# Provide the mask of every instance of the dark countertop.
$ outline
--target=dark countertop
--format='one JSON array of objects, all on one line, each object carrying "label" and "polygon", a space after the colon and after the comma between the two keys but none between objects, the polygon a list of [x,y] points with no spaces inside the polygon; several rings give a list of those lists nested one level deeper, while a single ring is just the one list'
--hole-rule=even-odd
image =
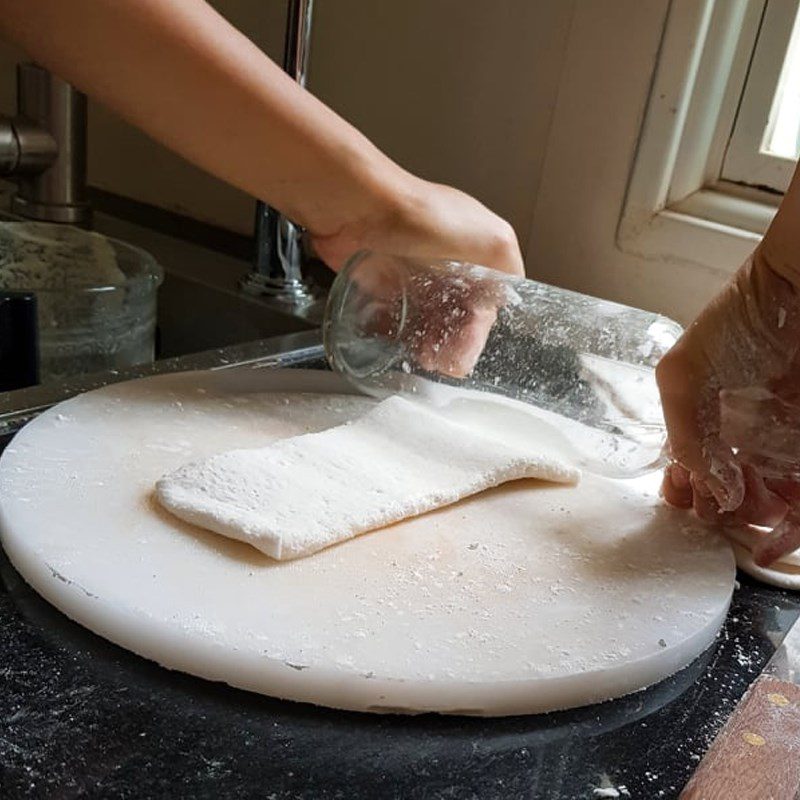
[{"label": "dark countertop", "polygon": [[0,786],[0,798],[258,797],[279,800],[286,798],[531,798],[547,800],[594,797],[594,786],[625,786],[631,798],[675,798],[724,720],[773,651],[775,632],[785,630],[800,610],[800,598],[741,579],[726,626],[715,645],[686,670],[647,690],[613,702],[555,714],[487,720],[431,716],[387,717],[326,710],[302,704],[277,701],[169,671],[114,646],[73,623],[37,596],[0,554]]},{"label": "dark countertop", "polygon": [[[597,786],[616,787],[621,798],[676,798],[730,711],[771,655],[780,636],[800,613],[800,597],[741,578],[726,625],[715,644],[688,668],[648,690],[608,703],[554,714],[498,719],[378,716],[334,711],[266,698],[164,669],[107,642],[67,619],[28,587],[0,552],[0,798],[199,798],[254,797],[282,800],[293,798],[423,798],[563,800],[594,797]],[[40,404],[58,398],[30,395]]]}]

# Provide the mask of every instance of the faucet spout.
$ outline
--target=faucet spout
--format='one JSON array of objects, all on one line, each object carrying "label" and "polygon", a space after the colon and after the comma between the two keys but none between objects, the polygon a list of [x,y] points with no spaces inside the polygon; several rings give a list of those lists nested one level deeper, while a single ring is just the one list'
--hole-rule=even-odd
[{"label": "faucet spout", "polygon": [[[302,229],[277,211],[259,200],[256,205],[255,231],[256,253],[253,269],[242,279],[241,286],[246,293],[270,297],[297,312],[307,309],[316,299],[312,288],[303,273]],[[283,66],[284,70],[301,86],[306,86],[313,7],[313,0],[288,0]]]},{"label": "faucet spout", "polygon": [[246,275],[241,284],[242,290],[249,294],[272,297],[284,304],[292,306],[299,310],[313,303],[316,298],[313,291],[304,278],[302,270],[302,229],[275,210],[260,203],[262,213],[257,214],[256,225],[256,255],[254,269]]}]

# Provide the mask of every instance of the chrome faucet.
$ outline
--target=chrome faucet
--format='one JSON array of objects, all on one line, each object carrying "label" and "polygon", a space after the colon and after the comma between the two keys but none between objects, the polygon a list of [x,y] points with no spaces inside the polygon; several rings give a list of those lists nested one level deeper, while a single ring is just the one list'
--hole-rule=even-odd
[{"label": "chrome faucet", "polygon": [[0,175],[18,178],[19,189],[12,201],[12,209],[16,214],[33,220],[88,225],[91,218],[91,210],[86,198],[86,127],[87,112],[86,97],[69,84],[38,65],[23,62],[17,66],[17,116],[0,118]]},{"label": "chrome faucet", "polygon": [[[12,210],[25,218],[89,226],[92,211],[86,197],[86,172],[87,108],[86,97],[69,84],[37,65],[26,63],[17,66],[17,117],[0,117],[0,175],[17,178],[20,187],[12,202]],[[241,290],[294,315],[314,321],[321,315],[321,299],[303,274],[302,229],[275,209],[258,200],[256,207],[255,230],[255,258],[252,268],[240,281]],[[313,0],[288,0],[283,68],[300,86],[305,86],[308,66]]]},{"label": "chrome faucet", "polygon": [[[298,316],[309,316],[318,305],[318,298],[303,273],[302,229],[277,211],[259,200],[256,206],[255,235],[256,252],[253,268],[241,281],[242,291],[270,299]],[[284,70],[301,86],[306,85],[313,7],[313,0],[288,0],[286,32],[283,63]]]}]

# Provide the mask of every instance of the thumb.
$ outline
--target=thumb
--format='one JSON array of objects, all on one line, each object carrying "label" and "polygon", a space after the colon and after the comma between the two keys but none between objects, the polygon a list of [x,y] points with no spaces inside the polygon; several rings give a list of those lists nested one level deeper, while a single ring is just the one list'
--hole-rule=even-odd
[{"label": "thumb", "polygon": [[709,377],[707,370],[693,363],[684,351],[682,339],[658,364],[656,374],[667,428],[670,456],[691,473],[695,482],[703,482],[711,492],[721,511],[734,511],[741,506],[745,495],[745,485],[742,471],[732,451],[719,439],[719,390],[714,379]]}]

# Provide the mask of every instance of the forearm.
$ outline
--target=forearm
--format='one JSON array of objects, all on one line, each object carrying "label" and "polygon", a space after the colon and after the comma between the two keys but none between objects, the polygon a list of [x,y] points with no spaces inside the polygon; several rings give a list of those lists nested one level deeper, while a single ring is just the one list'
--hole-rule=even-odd
[{"label": "forearm", "polygon": [[8,37],[23,47],[35,60],[71,82],[161,143],[223,180],[266,201],[320,237],[335,234],[343,224],[370,218],[385,198],[401,196],[412,179],[341,118],[293,82],[284,72],[202,0],[0,0],[0,25]]}]

